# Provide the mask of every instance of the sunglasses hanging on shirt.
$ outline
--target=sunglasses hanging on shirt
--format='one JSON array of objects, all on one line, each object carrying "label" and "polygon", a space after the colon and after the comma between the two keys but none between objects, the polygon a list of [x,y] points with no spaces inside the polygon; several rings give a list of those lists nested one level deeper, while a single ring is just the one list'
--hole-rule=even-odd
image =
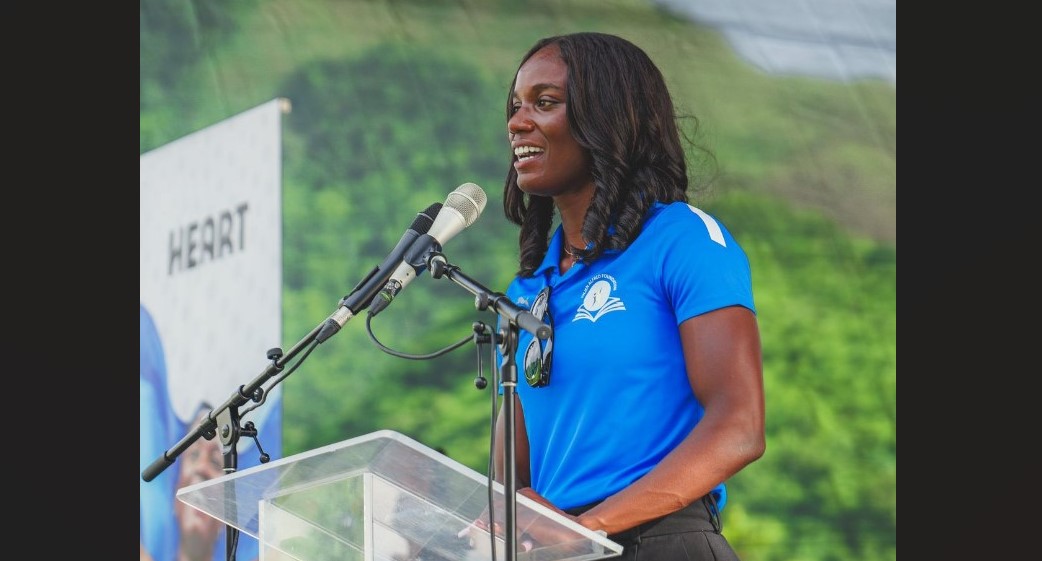
[{"label": "sunglasses hanging on shirt", "polygon": [[[544,340],[534,337],[526,349],[524,356],[524,376],[529,386],[535,388],[544,387],[549,384],[551,368],[554,335],[552,330],[550,337]],[[549,325],[553,327],[552,317],[549,311],[548,301],[551,293],[551,287],[547,286],[539,292],[530,310],[533,315]]]}]

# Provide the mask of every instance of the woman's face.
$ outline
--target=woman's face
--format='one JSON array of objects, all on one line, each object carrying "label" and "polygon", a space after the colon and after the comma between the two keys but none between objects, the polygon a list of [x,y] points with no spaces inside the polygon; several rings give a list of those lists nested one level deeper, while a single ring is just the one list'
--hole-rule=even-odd
[{"label": "woman's face", "polygon": [[555,45],[548,45],[537,52],[520,67],[516,77],[511,116],[508,120],[508,132],[512,133],[511,144],[514,154],[514,167],[517,173],[517,182],[522,191],[533,195],[556,196],[594,188],[590,170],[590,156],[573,137],[567,116],[567,104],[566,89],[568,76],[567,67],[559,55],[559,48]]}]

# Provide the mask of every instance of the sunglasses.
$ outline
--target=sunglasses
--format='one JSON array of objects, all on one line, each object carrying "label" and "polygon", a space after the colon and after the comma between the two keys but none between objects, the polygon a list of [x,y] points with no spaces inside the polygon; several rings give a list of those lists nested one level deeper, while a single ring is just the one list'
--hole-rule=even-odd
[{"label": "sunglasses", "polygon": [[[535,388],[544,387],[549,385],[552,359],[553,339],[553,331],[547,340],[543,340],[535,336],[526,349],[524,356],[524,376],[529,386]],[[531,314],[553,327],[553,323],[548,304],[551,289],[548,285],[540,291],[530,309]]]}]

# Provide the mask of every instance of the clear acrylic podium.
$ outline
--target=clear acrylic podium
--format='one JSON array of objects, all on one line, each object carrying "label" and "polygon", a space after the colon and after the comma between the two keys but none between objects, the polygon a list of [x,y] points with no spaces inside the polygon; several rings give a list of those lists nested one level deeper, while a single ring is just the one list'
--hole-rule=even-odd
[{"label": "clear acrylic podium", "polygon": [[[382,430],[202,482],[178,490],[177,499],[259,540],[260,561],[491,561],[492,537],[471,524],[478,519],[486,520],[490,497],[487,477],[395,431]],[[620,556],[622,546],[519,494],[516,501],[517,561],[584,561]],[[504,486],[493,483],[494,522],[504,524]],[[496,536],[496,561],[507,560],[503,538]]]}]

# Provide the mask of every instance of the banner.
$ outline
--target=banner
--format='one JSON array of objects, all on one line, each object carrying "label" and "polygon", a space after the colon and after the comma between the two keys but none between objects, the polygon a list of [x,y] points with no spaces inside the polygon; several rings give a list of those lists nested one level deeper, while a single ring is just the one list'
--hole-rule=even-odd
[{"label": "banner", "polygon": [[[266,351],[281,346],[282,234],[281,191],[281,116],[289,110],[287,100],[275,99],[140,156],[140,218],[141,394],[140,467],[143,471],[190,432],[203,417],[236,395],[239,387],[253,382],[271,364]],[[141,481],[140,511],[141,559],[172,561],[182,558],[218,561],[226,559],[224,524],[175,500],[178,488],[223,474],[224,459],[219,435],[211,440],[200,438],[152,481]],[[241,423],[254,422],[261,448],[273,459],[281,456],[281,386],[275,386],[260,404],[251,400],[239,408]],[[242,436],[236,448],[238,470],[259,465],[261,452],[252,438]],[[241,533],[236,558],[247,561],[257,558],[256,539]]]}]

